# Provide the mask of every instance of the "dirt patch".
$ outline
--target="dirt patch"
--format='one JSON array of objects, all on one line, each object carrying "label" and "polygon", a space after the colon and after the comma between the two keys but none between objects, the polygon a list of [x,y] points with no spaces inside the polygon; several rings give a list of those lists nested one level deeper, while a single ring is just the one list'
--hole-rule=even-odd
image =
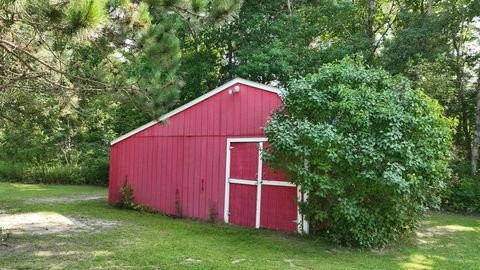
[{"label": "dirt patch", "polygon": [[77,218],[67,217],[54,212],[37,212],[33,213],[13,214],[9,215],[5,214],[0,214],[0,226],[13,234],[23,234],[27,233],[34,234],[45,234],[58,233],[82,231],[98,231],[115,226],[118,222],[81,217]]},{"label": "dirt patch", "polygon": [[105,195],[93,195],[90,194],[86,195],[79,195],[64,197],[56,197],[38,198],[34,198],[25,200],[24,202],[28,204],[49,204],[49,203],[53,204],[68,203],[82,201],[87,201],[94,200],[105,199],[108,197]]}]

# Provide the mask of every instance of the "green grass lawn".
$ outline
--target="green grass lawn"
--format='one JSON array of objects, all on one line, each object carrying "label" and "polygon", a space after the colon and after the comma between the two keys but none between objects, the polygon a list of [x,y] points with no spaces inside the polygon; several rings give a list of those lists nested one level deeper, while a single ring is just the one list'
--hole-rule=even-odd
[{"label": "green grass lawn", "polygon": [[105,200],[83,201],[64,203],[27,203],[23,200],[38,197],[69,196],[81,194],[107,194],[106,188],[82,186],[53,186],[0,183],[0,209],[7,213],[24,213],[44,211],[54,212],[68,217],[109,220],[118,222],[117,226],[100,230],[41,235],[23,234],[12,235],[6,245],[0,245],[0,269],[480,269],[480,218],[448,214],[434,214],[425,221],[418,235],[382,252],[342,248],[322,241],[304,238],[296,235],[217,224],[213,225],[205,222],[171,218],[156,214],[116,209],[107,205]]}]

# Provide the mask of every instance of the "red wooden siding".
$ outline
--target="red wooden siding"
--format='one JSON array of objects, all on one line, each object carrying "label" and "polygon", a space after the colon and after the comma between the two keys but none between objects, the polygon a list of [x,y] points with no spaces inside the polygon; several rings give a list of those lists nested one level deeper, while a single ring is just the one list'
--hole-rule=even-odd
[{"label": "red wooden siding", "polygon": [[282,171],[283,170],[274,170],[268,166],[265,162],[262,161],[262,179],[265,180],[270,180],[287,182],[289,181],[285,175]]},{"label": "red wooden siding", "polygon": [[256,186],[240,184],[230,184],[230,210],[229,221],[230,223],[244,226],[255,227],[256,223],[256,210],[257,188]]},{"label": "red wooden siding", "polygon": [[[241,88],[240,92],[229,95],[228,90],[220,92],[170,117],[165,124],[159,123],[143,130],[111,146],[109,201],[113,202],[119,200],[118,190],[126,179],[134,190],[135,202],[148,206],[168,214],[176,215],[176,202],[181,205],[182,215],[194,218],[208,219],[211,206],[216,208],[219,220],[223,217],[224,209],[227,138],[242,137],[263,137],[262,128],[274,109],[281,105],[281,100],[276,93],[237,83]],[[255,208],[256,186],[235,185],[231,184],[230,192],[240,194],[230,205],[241,204],[245,212],[240,215],[250,217],[253,206],[253,225],[255,225]],[[234,167],[231,174],[240,179],[256,179],[256,164]],[[288,226],[276,221],[274,214],[268,214],[263,224],[269,228],[292,229]],[[266,196],[283,200],[292,194],[281,189],[270,192],[267,187]],[[252,226],[252,219],[241,217],[237,224]],[[244,151],[247,156],[259,149],[238,147],[237,151]],[[267,179],[271,174],[278,181],[283,180],[282,176],[267,170],[265,172]],[[279,202],[273,207],[282,207],[284,202]],[[231,222],[235,221],[235,216],[231,216]],[[267,214],[274,210],[265,210]]]},{"label": "red wooden siding", "polygon": [[260,227],[265,228],[288,231],[297,231],[297,205],[296,207],[297,193],[296,188],[292,187],[274,186],[262,185],[262,191]]},{"label": "red wooden siding", "polygon": [[232,143],[230,146],[231,155],[230,168],[230,178],[249,180],[257,180],[258,166],[258,143]]},{"label": "red wooden siding", "polygon": [[[262,164],[262,179],[265,180],[271,180],[288,182],[289,181],[288,179],[285,175],[282,170],[274,170],[270,167],[264,162]],[[267,149],[269,147],[268,142],[264,142],[264,146],[263,144],[264,149]]]}]

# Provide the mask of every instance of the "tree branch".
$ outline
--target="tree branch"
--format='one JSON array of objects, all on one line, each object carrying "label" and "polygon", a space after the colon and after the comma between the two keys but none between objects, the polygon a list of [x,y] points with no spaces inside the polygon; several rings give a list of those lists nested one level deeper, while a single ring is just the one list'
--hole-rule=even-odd
[{"label": "tree branch", "polygon": [[[11,49],[20,51],[22,53],[27,55],[45,67],[55,72],[66,76],[70,75],[65,72],[59,69],[52,66],[34,55],[29,52],[6,40],[2,39],[0,39],[0,47],[4,48],[4,49],[13,54],[13,51],[9,49]],[[110,86],[104,83],[94,80],[74,75],[71,75],[73,78],[84,81],[101,86],[108,89]],[[24,59],[20,60],[24,63],[25,63]]]}]

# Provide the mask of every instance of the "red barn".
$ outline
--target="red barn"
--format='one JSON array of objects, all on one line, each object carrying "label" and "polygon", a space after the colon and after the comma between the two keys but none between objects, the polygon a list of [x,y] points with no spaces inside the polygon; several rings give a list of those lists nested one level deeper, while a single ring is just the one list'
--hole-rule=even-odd
[{"label": "red barn", "polygon": [[160,117],[158,121],[153,121],[122,136],[111,143],[109,194],[110,203],[119,199],[119,188],[126,181],[133,187],[135,202],[168,214],[208,220],[213,216],[223,217],[224,222],[245,226],[290,231],[296,231],[306,227],[298,211],[297,202],[301,196],[296,186],[292,184],[280,173],[272,171],[261,159],[261,151],[267,142],[262,129],[273,110],[282,104],[278,89],[273,87],[237,78]]}]

